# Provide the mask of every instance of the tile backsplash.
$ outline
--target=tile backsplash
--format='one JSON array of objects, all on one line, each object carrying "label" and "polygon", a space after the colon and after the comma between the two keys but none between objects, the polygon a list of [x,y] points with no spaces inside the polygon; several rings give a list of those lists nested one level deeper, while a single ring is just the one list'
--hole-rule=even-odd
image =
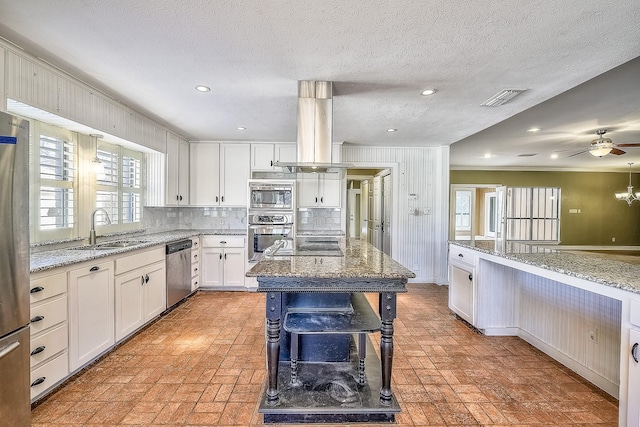
[{"label": "tile backsplash", "polygon": [[160,232],[178,229],[204,229],[237,230],[246,228],[246,208],[210,207],[145,207],[143,215],[143,228]]},{"label": "tile backsplash", "polygon": [[341,210],[334,208],[314,208],[312,209],[298,209],[297,214],[297,228],[298,232],[318,231],[341,231]]}]

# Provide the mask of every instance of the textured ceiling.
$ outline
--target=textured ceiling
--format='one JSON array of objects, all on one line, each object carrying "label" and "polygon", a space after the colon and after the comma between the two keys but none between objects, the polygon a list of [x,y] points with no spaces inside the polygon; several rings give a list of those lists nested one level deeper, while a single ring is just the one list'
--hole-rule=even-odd
[{"label": "textured ceiling", "polygon": [[[470,137],[494,125],[597,76],[640,55],[640,7],[637,0],[561,0],[549,1],[520,0],[457,2],[453,1],[233,0],[75,0],[55,1],[29,0],[0,0],[1,36],[193,140],[240,140],[295,141],[297,80],[325,80],[334,81],[334,140],[357,144],[393,146],[427,146],[448,145]],[[455,144],[452,148],[452,164],[474,166],[522,166],[506,157],[468,161],[471,151],[459,157]],[[504,88],[527,89],[524,93],[501,107],[480,107],[480,103]],[[583,133],[597,117],[571,118],[585,126],[566,128],[557,112],[553,114],[555,132]],[[589,167],[581,155],[549,165],[553,167]],[[420,91],[433,86],[439,91],[431,97],[419,96]],[[212,87],[209,93],[199,93],[193,89],[198,83]],[[540,146],[545,142],[539,136],[525,135],[529,144],[536,137]],[[635,123],[638,119],[639,97],[635,97]],[[487,138],[479,138],[475,146],[486,143]],[[398,128],[396,133],[387,133],[386,128]],[[239,125],[248,128],[242,132],[235,130]],[[463,142],[470,147],[473,137]],[[526,143],[520,140],[505,145]]]}]

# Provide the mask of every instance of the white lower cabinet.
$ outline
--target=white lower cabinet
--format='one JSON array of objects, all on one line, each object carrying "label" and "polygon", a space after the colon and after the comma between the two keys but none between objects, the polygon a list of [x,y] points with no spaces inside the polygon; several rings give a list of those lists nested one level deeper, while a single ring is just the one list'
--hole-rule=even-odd
[{"label": "white lower cabinet", "polygon": [[474,279],[475,271],[475,257],[473,252],[451,245],[449,257],[449,308],[463,319],[475,326],[476,321],[475,316],[475,283]]},{"label": "white lower cabinet", "polygon": [[98,356],[113,346],[114,342],[114,288],[113,261],[91,264],[69,271],[69,353],[70,371],[74,372],[85,364],[90,362]]},{"label": "white lower cabinet", "polygon": [[166,308],[166,285],[165,262],[161,261],[128,272],[115,277],[115,340],[120,341],[143,326],[149,321],[162,313]]},{"label": "white lower cabinet", "polygon": [[640,426],[640,405],[638,402],[638,396],[640,396],[640,329],[632,328],[630,331],[630,343],[631,353],[629,356],[629,367],[627,409],[627,426]]},{"label": "white lower cabinet", "polygon": [[244,287],[246,255],[244,237],[228,236],[204,236],[201,251],[202,262],[201,287],[210,288],[223,288],[228,287],[237,288]]}]

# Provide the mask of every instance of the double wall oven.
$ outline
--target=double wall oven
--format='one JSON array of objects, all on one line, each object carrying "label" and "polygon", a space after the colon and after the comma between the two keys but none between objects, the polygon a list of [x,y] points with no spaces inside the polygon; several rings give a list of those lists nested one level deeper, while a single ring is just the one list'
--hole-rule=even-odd
[{"label": "double wall oven", "polygon": [[278,240],[294,237],[295,211],[295,180],[249,180],[248,223],[248,261],[253,262],[259,261],[263,254],[264,250],[271,246]]}]

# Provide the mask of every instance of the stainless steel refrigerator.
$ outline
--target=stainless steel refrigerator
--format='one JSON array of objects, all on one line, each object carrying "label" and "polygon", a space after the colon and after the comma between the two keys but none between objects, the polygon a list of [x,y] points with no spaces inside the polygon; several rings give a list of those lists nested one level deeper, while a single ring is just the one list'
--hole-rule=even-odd
[{"label": "stainless steel refrigerator", "polygon": [[29,122],[0,111],[0,424],[10,426],[30,426],[30,380],[29,365],[30,361],[29,304],[29,252],[28,210],[29,193],[28,183],[29,169],[28,155],[29,133]]}]

